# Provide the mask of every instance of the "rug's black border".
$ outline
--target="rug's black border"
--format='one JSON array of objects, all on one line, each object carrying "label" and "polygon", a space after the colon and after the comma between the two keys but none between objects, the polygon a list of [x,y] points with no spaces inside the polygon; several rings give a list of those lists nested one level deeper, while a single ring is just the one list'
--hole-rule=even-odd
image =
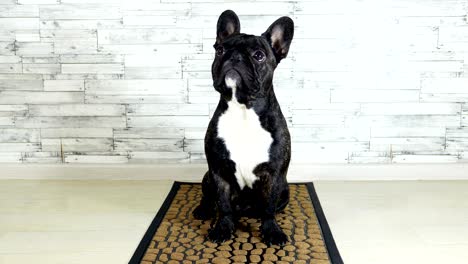
[{"label": "rug's black border", "polygon": [[[153,237],[171,204],[171,203],[180,187],[181,184],[198,184],[200,183],[178,182],[175,181],[168,195],[146,232],[129,262],[129,264],[140,264],[148,247],[151,242]],[[315,213],[319,223],[324,241],[332,264],[343,264],[343,261],[339,253],[329,226],[312,182],[296,184],[306,184],[309,194],[315,210]]]}]

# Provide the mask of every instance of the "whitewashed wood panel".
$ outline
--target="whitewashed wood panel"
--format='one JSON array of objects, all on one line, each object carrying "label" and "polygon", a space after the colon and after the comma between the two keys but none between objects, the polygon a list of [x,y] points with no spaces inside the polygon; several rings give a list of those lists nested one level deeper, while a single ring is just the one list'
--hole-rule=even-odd
[{"label": "whitewashed wood panel", "polygon": [[160,104],[169,103],[186,103],[186,96],[182,94],[178,95],[85,95],[85,102],[93,104],[114,103],[132,104],[141,103],[141,104],[148,103],[152,104],[157,103],[162,103]]},{"label": "whitewashed wood panel", "polygon": [[44,80],[43,84],[44,86],[44,91],[83,91],[84,89],[84,81],[82,80]]},{"label": "whitewashed wood panel", "polygon": [[85,20],[77,19],[60,19],[46,20],[42,17],[40,27],[42,29],[113,29],[122,27],[122,23],[121,19],[104,19],[106,20],[94,19]]},{"label": "whitewashed wood panel", "polygon": [[17,90],[34,91],[39,91],[43,89],[43,81],[41,80],[28,80],[8,79],[0,79],[0,90],[12,90],[19,91]]},{"label": "whitewashed wood panel", "polygon": [[16,55],[30,56],[31,55],[52,55],[54,51],[54,43],[50,42],[42,42],[38,43],[34,42],[20,42],[16,43],[17,48],[16,49]]},{"label": "whitewashed wood panel", "polygon": [[60,163],[63,161],[59,152],[25,152],[27,153],[23,153],[22,157],[23,163]]},{"label": "whitewashed wood panel", "polygon": [[20,17],[12,18],[1,18],[0,16],[0,29],[17,30],[38,30],[39,28],[39,18],[24,18]]},{"label": "whitewashed wood panel", "polygon": [[26,142],[39,142],[40,140],[40,131],[37,129],[19,129],[15,128],[9,129],[1,129],[0,127],[0,142],[16,142],[20,143],[21,142],[25,143]]},{"label": "whitewashed wood panel", "polygon": [[29,115],[32,116],[96,116],[125,116],[125,106],[121,105],[101,104],[65,104],[63,105],[31,105],[29,108]]},{"label": "whitewashed wood panel", "polygon": [[460,127],[460,115],[389,115],[387,116],[347,116],[345,122],[346,127],[362,126],[377,127]]},{"label": "whitewashed wood panel", "polygon": [[119,6],[113,5],[82,4],[62,4],[60,5],[54,5],[40,6],[40,15],[41,19],[83,19],[81,20],[90,19],[98,19],[102,20],[107,19],[117,19],[121,18],[121,12]]},{"label": "whitewashed wood panel", "polygon": [[375,151],[436,151],[443,151],[445,147],[445,138],[415,138],[399,138],[371,138],[370,143],[370,150]]},{"label": "whitewashed wood panel", "polygon": [[171,115],[194,116],[208,116],[209,109],[207,104],[129,104],[127,114],[129,116],[135,115],[136,116],[167,116]]},{"label": "whitewashed wood panel", "polygon": [[169,31],[164,29],[126,29],[104,30],[98,30],[98,40],[100,44],[142,44],[187,43],[185,44],[194,43],[201,43],[201,30],[189,30],[174,28]]},{"label": "whitewashed wood panel", "polygon": [[125,74],[124,78],[127,79],[182,79],[182,72],[181,67],[129,67],[125,66]]},{"label": "whitewashed wood panel", "polygon": [[446,146],[447,150],[465,151],[468,147],[468,138],[466,137],[463,137],[459,138],[447,138]]},{"label": "whitewashed wood panel", "polygon": [[64,158],[65,159],[65,163],[95,163],[100,164],[113,163],[111,164],[120,163],[128,163],[128,156],[112,155],[74,155],[66,154]]},{"label": "whitewashed wood panel", "polygon": [[421,85],[421,92],[426,93],[441,93],[464,94],[468,94],[468,78],[440,78],[436,79],[426,79],[422,80]]},{"label": "whitewashed wood panel", "polygon": [[192,128],[185,128],[185,132],[184,137],[187,139],[204,139],[207,129],[206,127],[198,127],[200,128],[194,127],[190,127]]},{"label": "whitewashed wood panel", "polygon": [[64,138],[60,139],[62,150],[68,152],[73,151],[77,152],[86,151],[109,151],[113,150],[113,140],[106,138]]},{"label": "whitewashed wood panel", "polygon": [[118,94],[125,95],[170,95],[183,94],[186,90],[186,80],[166,79],[159,79],[157,80],[87,80],[85,83],[86,94],[105,95],[114,95]]},{"label": "whitewashed wood panel", "polygon": [[341,90],[331,90],[331,102],[379,102],[383,103],[388,102],[419,102],[419,90],[345,90],[339,89]]},{"label": "whitewashed wood panel", "polygon": [[189,152],[202,153],[204,152],[204,140],[202,139],[184,139],[184,144],[183,148],[185,152]]},{"label": "whitewashed wood panel", "polygon": [[39,31],[35,30],[26,30],[24,31],[16,31],[15,33],[15,37],[16,41],[21,42],[40,42],[41,40],[40,36]]},{"label": "whitewashed wood panel", "polygon": [[446,163],[450,163],[457,162],[458,160],[458,156],[454,155],[417,155],[412,154],[414,155],[394,155],[392,159],[393,164],[394,163]]},{"label": "whitewashed wood panel", "polygon": [[22,152],[39,151],[41,146],[40,147],[40,143],[2,143],[4,142],[0,143],[0,152]]},{"label": "whitewashed wood panel", "polygon": [[0,126],[2,127],[7,126],[11,126],[15,125],[15,118],[12,116],[0,116]]},{"label": "whitewashed wood panel", "polygon": [[413,127],[371,127],[371,138],[394,138],[401,137],[405,138],[414,137],[437,137],[441,138],[446,136],[446,129],[444,126],[440,127],[420,127],[417,126]]},{"label": "whitewashed wood panel", "polygon": [[88,128],[121,128],[126,127],[126,122],[125,117],[18,117],[15,122],[15,126],[21,128]]},{"label": "whitewashed wood panel", "polygon": [[[0,162],[49,163],[63,162],[90,163],[205,163],[203,143],[207,125],[220,97],[212,86],[211,65],[213,60],[216,25],[219,14],[226,9],[233,9],[240,17],[242,32],[260,34],[278,17],[288,15],[294,19],[295,35],[288,57],[280,63],[275,72],[274,88],[294,141],[292,162],[335,163],[466,162],[468,115],[468,28],[465,17],[468,11],[468,3],[464,0],[429,1],[411,0],[384,1],[376,4],[371,1],[308,1],[262,0],[250,2],[232,1],[224,3],[207,0],[4,0],[0,0],[0,129],[0,143],[42,143],[37,145],[8,145],[9,151],[0,152]],[[120,139],[118,150],[108,142]],[[166,142],[182,142],[176,147]],[[63,138],[69,150],[63,151]]]},{"label": "whitewashed wood panel", "polygon": [[183,146],[183,141],[179,139],[115,139],[115,150],[120,151],[175,151],[173,152],[181,151]]},{"label": "whitewashed wood panel", "polygon": [[78,92],[47,92],[25,91],[0,91],[0,104],[52,104],[75,103],[83,103],[83,94]]},{"label": "whitewashed wood panel", "polygon": [[21,152],[0,152],[0,163],[21,163],[22,161],[22,157]]},{"label": "whitewashed wood panel", "polygon": [[175,152],[153,151],[147,151],[143,152],[139,151],[133,151],[129,153],[130,158],[129,159],[130,164],[131,163],[185,163],[189,163],[189,153],[185,152]]},{"label": "whitewashed wood panel", "polygon": [[152,56],[153,55],[165,54],[169,53],[174,54],[200,53],[203,47],[202,43],[188,43],[148,44],[106,44],[98,43],[98,52],[106,53],[127,54],[136,54]]},{"label": "whitewashed wood panel", "polygon": [[98,74],[123,74],[124,72],[124,68],[123,64],[62,64],[62,68],[61,69],[62,73],[71,74],[81,73]]},{"label": "whitewashed wood panel", "polygon": [[87,127],[89,128],[81,127],[75,128],[42,128],[40,131],[41,138],[83,138],[113,138],[113,128],[101,128]]},{"label": "whitewashed wood panel", "polygon": [[208,124],[209,120],[207,116],[130,116],[127,120],[129,127],[198,127],[202,124]]},{"label": "whitewashed wood panel", "polygon": [[293,127],[289,129],[291,136],[292,141],[301,142],[307,142],[332,141],[336,142],[341,141],[369,141],[370,137],[370,129],[365,127],[344,128],[338,127],[329,128],[323,127]]},{"label": "whitewashed wood panel", "polygon": [[59,64],[31,64],[27,63],[29,64],[23,64],[23,73],[28,73],[47,74],[53,74],[60,73],[61,71],[61,65]]},{"label": "whitewashed wood panel", "polygon": [[361,105],[361,114],[370,115],[459,115],[461,112],[461,108],[459,104],[441,103],[367,103]]},{"label": "whitewashed wood panel", "polygon": [[22,64],[12,63],[6,63],[4,64],[0,64],[0,74],[21,73],[22,71]]},{"label": "whitewashed wood panel", "polygon": [[87,64],[96,63],[102,64],[100,63],[122,63],[124,60],[124,56],[119,54],[95,54],[91,55],[87,54],[76,54],[70,55],[66,54],[60,56],[60,62],[63,63],[69,63],[73,64],[74,63],[83,63]]},{"label": "whitewashed wood panel", "polygon": [[184,128],[166,127],[159,127],[155,128],[152,127],[148,128],[136,128],[114,129],[114,139],[143,139],[147,138],[162,139],[182,139],[184,136]]},{"label": "whitewashed wood panel", "polygon": [[392,158],[390,152],[380,151],[367,151],[363,152],[350,152],[349,155],[349,163],[356,164],[378,163],[390,163]]}]

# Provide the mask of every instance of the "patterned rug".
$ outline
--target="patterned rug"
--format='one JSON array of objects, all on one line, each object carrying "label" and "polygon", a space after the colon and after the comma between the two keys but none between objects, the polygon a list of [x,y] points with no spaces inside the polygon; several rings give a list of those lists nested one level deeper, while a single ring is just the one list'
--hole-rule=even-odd
[{"label": "patterned rug", "polygon": [[262,242],[259,229],[261,224],[259,220],[245,217],[241,218],[232,240],[219,244],[210,242],[206,237],[212,220],[205,221],[193,219],[192,212],[199,203],[202,193],[200,184],[175,182],[169,194],[139,245],[129,263],[131,264],[176,263],[282,263],[342,264],[343,262],[337,249],[312,183],[290,184],[290,201],[284,212],[276,215],[277,222],[290,238],[290,242],[283,246],[268,246]]}]

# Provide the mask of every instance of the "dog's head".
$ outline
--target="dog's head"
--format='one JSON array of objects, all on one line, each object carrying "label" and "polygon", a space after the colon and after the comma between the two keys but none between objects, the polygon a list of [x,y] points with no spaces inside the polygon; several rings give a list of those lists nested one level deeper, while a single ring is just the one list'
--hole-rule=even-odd
[{"label": "dog's head", "polygon": [[251,35],[240,33],[240,24],[239,19],[235,13],[230,10],[226,10],[220,15],[217,25],[217,32],[216,43],[214,44],[215,52],[215,57],[212,67],[213,84],[215,88],[227,101],[234,100],[249,107],[251,102],[257,98],[265,96],[272,87],[273,74],[275,69],[280,61],[287,56],[293,36],[294,28],[293,20],[288,17],[282,17],[277,20],[260,36]]}]

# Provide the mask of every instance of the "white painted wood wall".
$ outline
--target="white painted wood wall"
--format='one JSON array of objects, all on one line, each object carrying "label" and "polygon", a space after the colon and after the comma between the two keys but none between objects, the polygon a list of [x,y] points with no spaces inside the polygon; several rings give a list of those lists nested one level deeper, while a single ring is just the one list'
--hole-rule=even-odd
[{"label": "white painted wood wall", "polygon": [[289,124],[293,140],[293,162],[328,163],[468,162],[468,0],[415,0],[265,1],[163,0],[159,1],[129,0],[0,0],[0,162],[28,163],[204,163],[203,140],[205,129],[216,104],[218,95],[211,86],[210,70],[217,17],[224,9],[234,9],[240,16],[243,32],[260,34],[278,17],[287,15],[295,19],[296,31],[289,57],[280,64],[275,76],[276,92]]}]

